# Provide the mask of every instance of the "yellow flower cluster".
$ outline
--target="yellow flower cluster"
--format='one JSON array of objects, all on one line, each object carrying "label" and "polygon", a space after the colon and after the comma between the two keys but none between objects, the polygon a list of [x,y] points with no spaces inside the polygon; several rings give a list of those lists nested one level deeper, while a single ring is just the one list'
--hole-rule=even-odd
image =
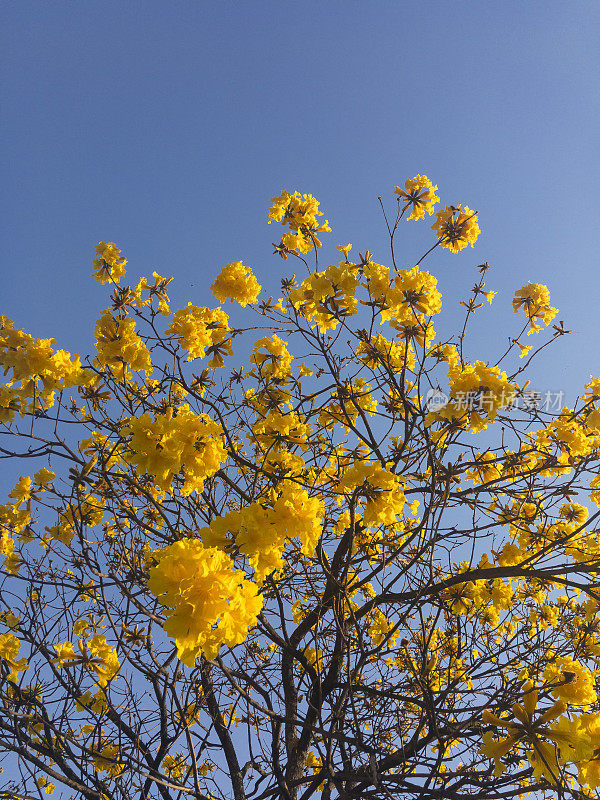
[{"label": "yellow flower cluster", "polygon": [[408,208],[412,209],[407,219],[417,220],[424,217],[426,210],[431,216],[435,205],[440,199],[435,193],[439,187],[433,185],[426,175],[418,175],[413,178],[405,181],[404,190],[396,185],[395,192],[399,197],[399,202],[403,204],[403,212]]},{"label": "yellow flower cluster", "polygon": [[353,382],[337,388],[332,394],[331,402],[319,412],[319,422],[325,429],[332,429],[338,424],[348,433],[356,423],[362,411],[366,412],[371,416],[375,414],[377,409],[377,402],[371,393],[372,386],[363,378],[358,378]]},{"label": "yellow flower cluster", "polygon": [[413,339],[415,343],[421,347],[428,347],[435,335],[432,325],[427,323],[426,317],[437,314],[442,310],[441,295],[437,288],[437,281],[435,277],[416,266],[409,270],[397,271],[393,286],[384,291],[380,300],[382,304],[381,321],[390,321],[390,325],[398,331],[400,337],[406,340]]},{"label": "yellow flower cluster", "polygon": [[544,674],[545,682],[551,686],[550,690],[556,699],[561,700],[573,706],[583,707],[590,706],[598,700],[594,687],[595,681],[594,676],[587,667],[569,656],[559,658],[547,667]]},{"label": "yellow flower cluster", "polygon": [[268,499],[269,504],[255,503],[217,518],[209,526],[200,530],[199,534],[205,545],[226,548],[232,535],[239,550],[247,556],[255,573],[253,578],[261,584],[267,575],[280,570],[283,564],[283,549],[286,541],[294,537],[300,539],[302,553],[308,555],[313,553],[322,530],[323,502],[317,498],[311,498],[306,490],[289,481],[285,481],[278,491],[272,490]]},{"label": "yellow flower cluster", "polygon": [[361,285],[367,289],[372,298],[379,301],[384,300],[390,288],[390,269],[386,266],[372,261],[370,254],[368,252],[362,265],[363,273],[365,280]]},{"label": "yellow flower cluster", "polygon": [[101,737],[98,743],[98,748],[95,752],[93,757],[94,763],[94,769],[98,772],[105,772],[112,777],[118,777],[122,772],[125,767],[125,765],[121,759],[121,753],[118,746]]},{"label": "yellow flower cluster", "polygon": [[250,267],[244,266],[240,261],[228,264],[221,271],[212,285],[211,290],[214,296],[222,303],[227,300],[236,301],[244,307],[257,301],[261,288]]},{"label": "yellow flower cluster", "polygon": [[264,452],[276,453],[283,449],[284,445],[291,446],[298,445],[302,447],[308,446],[311,429],[298,412],[291,412],[285,413],[278,409],[273,409],[257,420],[252,425],[252,433],[248,435],[251,441],[259,445]]},{"label": "yellow flower cluster", "polygon": [[473,460],[473,466],[467,470],[467,476],[475,483],[487,483],[501,478],[504,468],[502,463],[498,457],[490,451],[476,454]]},{"label": "yellow flower cluster", "polygon": [[206,478],[215,474],[226,459],[226,452],[222,442],[222,427],[205,414],[195,415],[187,405],[181,405],[175,414],[173,408],[169,407],[165,414],[158,415],[155,419],[148,413],[130,419],[123,429],[123,434],[130,437],[130,451],[124,454],[125,461],[135,465],[140,473],[154,475],[156,484],[161,490],[172,491],[173,477],[183,469],[184,482],[180,490],[185,497],[192,492],[202,492]]},{"label": "yellow flower cluster", "polygon": [[135,330],[136,326],[134,319],[127,317],[115,317],[109,310],[105,310],[95,326],[97,356],[94,363],[100,367],[107,366],[119,380],[127,380],[131,377],[128,367],[136,371],[144,371],[149,375],[153,370],[150,354],[146,346]]},{"label": "yellow flower cluster", "polygon": [[27,542],[31,540],[28,527],[32,519],[31,500],[34,495],[45,490],[45,484],[54,478],[54,473],[43,468],[34,475],[33,484],[30,476],[21,476],[14,487],[10,492],[8,497],[15,501],[0,505],[0,555],[4,556],[3,570],[16,575],[22,562],[20,555],[14,550],[15,542],[13,536],[19,535],[21,542]]},{"label": "yellow flower cluster", "polygon": [[49,409],[55,401],[55,393],[74,386],[90,385],[94,379],[93,373],[82,368],[79,356],[72,357],[66,350],[53,350],[54,339],[36,339],[22,330],[14,329],[12,321],[5,316],[0,316],[0,366],[6,374],[12,371],[6,383],[0,387],[0,422],[11,422],[17,410],[21,415],[34,409]]},{"label": "yellow flower cluster", "polygon": [[335,329],[339,323],[339,318],[350,316],[357,313],[358,303],[355,295],[358,284],[358,265],[342,260],[337,266],[331,265],[323,272],[315,271],[297,287],[292,288],[289,295],[290,300],[294,307],[308,320],[317,324],[321,332]]},{"label": "yellow flower cluster", "polygon": [[181,346],[188,351],[188,361],[205,357],[207,350],[212,357],[209,363],[209,367],[222,367],[224,363],[224,354],[229,355],[233,354],[230,340],[226,340],[226,336],[230,329],[228,323],[228,315],[220,308],[213,309],[195,306],[190,302],[186,308],[179,310],[174,313],[172,322],[166,331],[167,335],[172,334],[178,337]]},{"label": "yellow flower cluster", "polygon": [[[486,708],[483,713],[483,722],[491,725],[495,728],[507,728],[508,735],[495,739],[493,730],[485,731],[480,752],[495,761],[495,773],[500,775],[504,768],[501,759],[512,750],[519,747],[522,741],[527,748],[527,755],[538,779],[543,774],[555,784],[558,773],[557,750],[554,744],[568,748],[569,740],[561,729],[543,727],[563,714],[567,706],[561,701],[556,702],[551,708],[536,718],[534,727],[532,723],[537,705],[538,691],[534,689],[532,684],[529,680],[523,685],[524,694],[523,703],[516,703],[512,706],[513,718],[498,717]],[[551,744],[543,739],[551,739]]]},{"label": "yellow flower cluster", "polygon": [[[146,276],[142,277],[133,292],[129,293],[127,298],[129,301],[126,305],[134,303],[139,308],[152,307],[154,298],[158,298],[158,312],[164,316],[168,316],[170,312],[170,301],[166,290],[173,277],[165,278],[153,270],[154,284],[149,285]],[[148,291],[148,296],[142,300],[142,293]]]},{"label": "yellow flower cluster", "polygon": [[187,758],[185,754],[181,752],[179,752],[174,755],[166,755],[161,766],[167,777],[174,778],[178,778],[183,777],[186,773],[188,768],[187,763]]},{"label": "yellow flower cluster", "polygon": [[548,288],[544,285],[530,283],[516,291],[512,303],[515,314],[522,309],[528,318],[530,327],[528,335],[543,329],[543,325],[548,326],[558,312],[558,309],[550,306],[550,294]]},{"label": "yellow flower cluster", "polygon": [[36,781],[38,788],[43,788],[46,794],[53,794],[56,785],[43,776],[40,776]]},{"label": "yellow flower cluster", "polygon": [[[546,476],[557,474],[565,474],[569,472],[574,458],[578,458],[592,453],[600,443],[596,435],[591,435],[584,419],[576,414],[573,409],[563,408],[559,415],[548,425],[532,434],[529,438],[536,450],[530,455],[531,466],[537,468],[544,467],[539,474]],[[593,491],[589,497],[595,502]]]},{"label": "yellow flower cluster", "polygon": [[316,234],[320,232],[331,232],[327,219],[323,224],[319,224],[317,217],[324,215],[319,210],[319,202],[310,194],[301,195],[297,190],[294,194],[284,191],[278,196],[271,199],[272,204],[268,212],[269,224],[273,221],[289,226],[290,231],[283,235],[278,249],[283,257],[287,258],[287,251],[295,250],[301,253],[308,253],[313,247],[320,247],[321,243]]},{"label": "yellow flower cluster", "polygon": [[380,647],[385,641],[386,647],[393,648],[398,635],[398,631],[393,629],[395,626],[381,610],[377,608],[372,615],[369,626],[369,635],[374,647]]},{"label": "yellow flower cluster", "polygon": [[450,394],[452,398],[444,407],[427,415],[427,423],[441,419],[467,426],[474,433],[485,430],[488,424],[495,421],[498,411],[513,402],[517,389],[516,385],[508,381],[506,374],[499,367],[487,365],[484,361],[477,361],[473,364],[462,365],[452,357],[449,364]]},{"label": "yellow flower cluster", "polygon": [[414,514],[418,506],[418,501],[409,504],[404,494],[405,480],[377,464],[364,461],[356,461],[344,474],[338,485],[338,491],[348,494],[358,490],[357,495],[362,497],[366,500],[363,516],[364,525],[375,526],[383,525],[390,526],[396,525],[406,503]]},{"label": "yellow flower cluster", "polygon": [[480,233],[480,229],[477,220],[477,212],[472,211],[467,205],[463,209],[459,206],[448,206],[436,213],[436,220],[431,227],[436,233],[442,246],[456,252],[469,245],[473,246]]},{"label": "yellow flower cluster", "polygon": [[[453,615],[470,615],[476,618],[485,625],[497,629],[500,624],[500,613],[508,611],[513,606],[514,590],[510,582],[505,582],[500,579],[492,580],[465,581],[445,588],[441,594]],[[455,574],[468,573],[471,569],[469,562],[463,561]],[[479,564],[480,568],[492,567],[485,553]]]},{"label": "yellow flower cluster", "polygon": [[80,711],[84,711],[85,709],[89,709],[95,713],[100,715],[105,713],[108,708],[104,692],[100,688],[93,694],[88,689],[84,692],[76,699],[75,704],[76,708]]},{"label": "yellow flower cluster", "polygon": [[374,369],[380,366],[399,374],[405,369],[412,370],[415,364],[414,351],[409,341],[401,343],[390,341],[379,333],[366,342],[361,341],[357,346],[356,353],[366,365]]},{"label": "yellow flower cluster", "polygon": [[255,583],[245,580],[242,570],[235,570],[229,556],[217,548],[205,547],[198,539],[184,539],[152,554],[157,564],[150,571],[148,586],[150,590],[167,609],[167,619],[164,626],[165,632],[175,640],[179,659],[189,667],[193,667],[196,658],[203,652],[208,659],[215,657],[221,645],[231,647],[243,641],[255,623],[262,606],[262,598]]},{"label": "yellow flower cluster", "polygon": [[[2,569],[12,574],[16,574],[20,565],[20,560],[18,555],[14,550],[15,543],[13,538],[9,535],[8,530],[4,529],[0,531],[0,555],[4,557]],[[4,506],[0,511],[0,517],[3,527],[5,523],[2,518],[5,516],[3,512]]]},{"label": "yellow flower cluster", "polygon": [[20,649],[20,642],[17,637],[10,633],[0,635],[0,659],[8,664],[10,671],[7,677],[8,680],[15,682],[18,680],[18,673],[27,670],[29,666],[25,657],[16,660]]},{"label": "yellow flower cluster", "polygon": [[93,261],[93,267],[94,271],[92,275],[99,283],[104,284],[110,281],[114,283],[118,283],[120,279],[125,273],[125,266],[128,260],[121,256],[121,250],[113,243],[100,242],[95,248],[96,254],[100,257]]},{"label": "yellow flower cluster", "polygon": [[98,686],[103,687],[119,672],[120,664],[115,649],[108,644],[105,635],[94,634],[89,640],[83,637],[78,640],[79,653],[75,652],[71,640],[54,646],[57,654],[54,660],[60,668],[67,667],[82,666],[94,676]]},{"label": "yellow flower cluster", "polygon": [[[565,700],[561,698],[545,711],[536,713],[539,691],[529,679],[523,686],[523,701],[512,705],[512,717],[500,717],[488,710],[483,711],[483,722],[492,727],[484,733],[480,752],[495,762],[495,774],[500,775],[505,768],[502,759],[512,753],[517,753],[524,747],[536,780],[543,777],[553,785],[561,785],[564,768],[569,764],[577,765],[579,783],[595,791],[600,785],[600,760],[595,757],[600,747],[600,713],[584,714],[571,718],[563,715],[567,707]],[[568,698],[570,705],[587,705],[577,698],[575,702]],[[506,735],[498,735],[498,728],[506,728]],[[586,690],[585,695],[589,700],[593,691]],[[572,669],[567,675],[573,676]]]},{"label": "yellow flower cluster", "polygon": [[255,342],[250,361],[257,366],[259,375],[265,382],[274,381],[278,383],[287,383],[291,375],[291,364],[293,357],[287,349],[287,342],[283,341],[277,334],[270,337],[263,337]]}]

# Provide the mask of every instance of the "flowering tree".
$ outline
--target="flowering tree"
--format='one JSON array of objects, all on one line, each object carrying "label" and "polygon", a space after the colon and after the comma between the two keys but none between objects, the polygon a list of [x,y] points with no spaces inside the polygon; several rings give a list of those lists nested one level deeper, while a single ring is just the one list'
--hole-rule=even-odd
[{"label": "flowering tree", "polygon": [[[530,283],[516,292],[513,303],[520,327],[503,356],[492,363],[469,345],[469,322],[496,293],[486,288],[488,264],[482,264],[456,338],[437,342],[433,322],[442,305],[435,278],[422,264],[401,269],[394,248],[401,222],[433,216],[434,237],[423,249],[460,251],[479,237],[477,214],[465,205],[435,210],[438,189],[424,175],[396,188],[397,209],[385,218],[390,236],[390,266],[340,245],[337,264],[319,268],[320,235],[330,231],[313,196],[285,192],[273,199],[268,218],[286,229],[275,251],[304,274],[283,278],[281,299],[261,298],[257,278],[241,261],[225,266],[210,289],[219,302],[245,306],[248,324],[239,328],[222,307],[188,305],[172,312],[163,276],[122,286],[126,261],[114,243],[99,243],[93,276],[113,292],[95,327],[96,353],[83,361],[0,320],[0,357],[6,380],[0,388],[1,456],[20,465],[0,511],[2,570],[0,632],[0,751],[7,755],[2,798],[31,798],[58,791],[66,798],[226,798],[255,800],[419,798],[595,797],[600,781],[600,715],[594,681],[600,664],[600,539],[594,524],[600,513],[600,379],[591,379],[575,408],[544,409],[527,390],[526,371],[535,353],[566,332],[555,318],[547,287]],[[529,334],[545,337],[532,353]]]}]

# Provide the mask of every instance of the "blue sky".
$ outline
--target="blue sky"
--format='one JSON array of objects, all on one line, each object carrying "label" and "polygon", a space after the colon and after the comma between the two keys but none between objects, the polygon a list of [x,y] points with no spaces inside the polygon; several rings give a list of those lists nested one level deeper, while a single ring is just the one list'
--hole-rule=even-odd
[{"label": "blue sky", "polygon": [[[208,286],[222,265],[239,259],[252,266],[268,294],[277,294],[281,274],[293,268],[270,253],[279,231],[265,224],[269,198],[284,188],[316,194],[333,228],[325,264],[338,257],[332,246],[352,242],[357,250],[371,249],[379,261],[390,262],[377,195],[393,206],[393,186],[420,172],[437,182],[443,203],[465,203],[478,210],[483,233],[475,249],[456,255],[435,252],[426,264],[439,278],[445,301],[442,331],[449,333],[461,317],[458,303],[474,283],[476,265],[486,260],[492,265],[487,287],[500,290],[492,308],[477,320],[472,358],[493,358],[518,326],[509,304],[515,289],[529,281],[547,283],[573,337],[565,337],[537,368],[539,388],[577,392],[590,373],[600,375],[597,310],[600,291],[598,272],[599,6],[598,2],[397,2],[325,0],[321,2],[54,2],[7,2],[2,5],[5,181],[2,312],[38,337],[54,336],[62,347],[79,353],[89,350],[95,320],[107,303],[107,292],[89,277],[94,245],[100,240],[117,242],[128,258],[131,282],[155,269],[174,278],[175,303],[213,304]],[[428,225],[402,227],[401,260],[409,267],[430,245]]]}]

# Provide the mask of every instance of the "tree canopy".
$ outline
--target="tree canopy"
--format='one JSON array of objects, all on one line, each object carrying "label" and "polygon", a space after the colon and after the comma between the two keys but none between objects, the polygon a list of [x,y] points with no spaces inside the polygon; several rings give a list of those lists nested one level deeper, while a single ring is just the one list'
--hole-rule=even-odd
[{"label": "tree canopy", "polygon": [[[323,242],[331,230],[314,197],[285,191],[271,201],[267,221],[285,229],[274,251],[298,272],[281,280],[281,298],[263,297],[255,272],[241,261],[225,265],[210,288],[221,305],[170,307],[168,277],[143,278],[134,286],[124,284],[127,261],[115,243],[98,243],[92,272],[110,296],[95,325],[95,353],[81,359],[0,319],[0,455],[15,477],[0,507],[1,596],[0,601],[0,751],[5,757],[3,800],[59,795],[66,798],[185,800],[353,800],[540,797],[596,797],[600,781],[600,713],[596,685],[600,661],[600,534],[600,378],[590,378],[573,408],[554,405],[528,388],[527,371],[536,354],[567,333],[544,285],[528,283],[514,293],[515,328],[500,355],[482,353],[469,324],[493,302],[488,263],[479,264],[454,337],[440,341],[433,325],[443,306],[436,278],[426,267],[438,247],[458,254],[480,236],[477,212],[464,205],[438,206],[437,186],[421,174],[396,188],[394,206],[381,204],[390,244],[386,265],[343,244],[327,267],[319,265]],[[405,268],[397,251],[402,224],[429,220],[420,261]]]}]

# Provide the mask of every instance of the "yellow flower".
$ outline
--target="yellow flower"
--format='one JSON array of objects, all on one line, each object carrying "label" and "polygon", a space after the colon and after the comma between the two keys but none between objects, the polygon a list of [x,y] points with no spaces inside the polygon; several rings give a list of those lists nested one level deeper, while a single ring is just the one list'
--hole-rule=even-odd
[{"label": "yellow flower", "polygon": [[548,288],[544,285],[530,283],[516,291],[512,303],[515,314],[522,309],[528,318],[530,327],[528,334],[539,331],[543,329],[542,324],[548,326],[559,310],[550,305],[550,294]]},{"label": "yellow flower", "polygon": [[[551,728],[543,727],[557,718],[566,710],[566,704],[560,700],[534,720],[538,698],[538,690],[534,689],[532,681],[527,681],[523,686],[524,697],[522,703],[515,703],[512,707],[513,718],[498,717],[488,709],[483,711],[483,722],[497,728],[505,728],[508,735],[495,739],[494,735],[498,731],[486,731],[483,736],[483,743],[479,751],[495,762],[495,774],[499,776],[504,768],[501,759],[512,750],[519,750],[523,744],[527,749],[527,756],[534,770],[534,775],[538,780],[542,775],[555,784],[560,772],[559,762],[562,756],[572,745],[574,737],[564,733],[562,726]],[[543,740],[550,739],[551,743]]]},{"label": "yellow flower", "polygon": [[430,215],[433,214],[435,204],[441,199],[435,193],[438,187],[433,185],[426,175],[418,175],[413,178],[405,181],[404,190],[396,185],[395,192],[399,197],[399,201],[404,203],[403,211],[410,207],[411,211],[407,218],[408,219],[418,220],[424,217],[426,210]]},{"label": "yellow flower", "polygon": [[437,288],[437,279],[428,272],[421,270],[418,265],[411,269],[398,271],[395,277],[394,286],[385,293],[386,307],[382,313],[382,320],[393,319],[392,326],[397,327],[404,324],[411,324],[420,319],[420,315],[432,316],[440,313],[442,306],[441,295]]},{"label": "yellow flower", "polygon": [[173,408],[169,408],[165,414],[159,414],[154,420],[148,412],[139,417],[132,417],[123,429],[123,434],[131,436],[130,449],[125,455],[125,459],[136,466],[140,473],[154,475],[157,487],[171,492],[174,476],[183,471],[184,481],[180,489],[182,495],[187,496],[194,492],[202,492],[206,478],[216,473],[227,456],[222,442],[223,428],[205,414],[195,415],[186,404],[177,408],[177,415],[173,416]]},{"label": "yellow flower", "polygon": [[121,753],[119,747],[102,739],[99,744],[99,748],[93,756],[95,770],[99,772],[105,772],[112,777],[116,777],[121,774],[125,766],[121,760]]},{"label": "yellow flower", "polygon": [[50,483],[54,482],[56,476],[54,472],[45,468],[42,468],[34,474],[34,484],[41,486],[45,486]]},{"label": "yellow flower", "polygon": [[51,794],[54,792],[55,786],[52,782],[48,781],[47,777],[41,776],[36,781],[38,788],[43,788],[46,794]]},{"label": "yellow flower", "polygon": [[477,220],[477,212],[472,211],[467,205],[463,209],[459,206],[449,206],[437,212],[435,222],[431,227],[436,233],[443,247],[450,249],[454,252],[458,252],[469,244],[473,246],[479,235],[480,231]]},{"label": "yellow flower", "polygon": [[166,755],[161,766],[167,777],[174,778],[179,778],[185,775],[188,769],[187,760],[184,754],[179,752],[174,755]]},{"label": "yellow flower", "polygon": [[[293,357],[287,350],[287,343],[275,334],[270,337],[264,337],[255,342],[250,361],[257,366],[260,377],[266,382],[273,381],[283,384],[287,383],[291,375],[291,364]],[[266,353],[260,350],[265,349]]]},{"label": "yellow flower", "polygon": [[227,300],[237,301],[242,307],[257,301],[261,288],[250,267],[244,266],[240,261],[226,265],[221,271],[211,287],[211,291],[220,302]]},{"label": "yellow flower", "polygon": [[359,490],[356,495],[362,495],[366,500],[363,519],[365,525],[372,526],[386,525],[391,526],[397,524],[398,518],[407,502],[404,492],[405,483],[403,479],[377,464],[363,461],[355,461],[353,465],[345,471],[338,485],[338,490],[350,495],[354,490]]},{"label": "yellow flower", "polygon": [[96,347],[98,355],[94,362],[98,366],[107,366],[119,379],[124,380],[129,377],[128,366],[135,371],[143,370],[149,375],[153,370],[150,354],[146,346],[135,330],[135,320],[128,317],[114,317],[109,310],[105,310],[95,326]]},{"label": "yellow flower", "polygon": [[290,481],[284,481],[277,494],[274,490],[268,500],[270,507],[264,503],[255,503],[217,518],[207,527],[201,529],[199,533],[205,545],[212,545],[225,549],[233,537],[239,550],[247,556],[254,571],[254,580],[261,584],[266,576],[281,569],[283,562],[282,554],[285,542],[295,536],[302,542],[301,552],[307,556],[313,553],[322,530],[323,503],[320,499],[310,497],[307,491],[298,487]]},{"label": "yellow flower", "polygon": [[[120,664],[115,649],[110,646],[103,635],[94,634],[87,642],[83,637],[78,642],[79,653],[75,652],[71,640],[61,644],[54,645],[57,655],[53,660],[60,668],[81,665],[92,674],[97,681],[98,686],[105,687],[108,681],[114,677],[120,668]],[[85,704],[84,699],[80,697],[80,703]]]},{"label": "yellow flower", "polygon": [[352,244],[348,244],[344,246],[340,245],[336,246],[336,249],[343,253],[346,258],[347,261],[348,259],[348,255],[350,251],[352,248]]},{"label": "yellow flower", "polygon": [[271,199],[272,204],[268,212],[269,224],[273,221],[279,222],[283,225],[288,225],[290,232],[283,235],[280,245],[275,247],[282,257],[287,258],[287,251],[296,250],[301,253],[309,252],[313,247],[320,247],[321,243],[316,234],[322,231],[327,232],[331,231],[327,221],[319,225],[317,217],[324,215],[319,210],[319,202],[310,194],[301,195],[298,191],[291,194],[284,190],[279,196]]},{"label": "yellow flower", "polygon": [[228,323],[228,316],[221,308],[213,309],[194,306],[190,302],[186,308],[174,312],[172,324],[167,328],[166,333],[177,336],[182,347],[188,351],[188,362],[198,358],[204,358],[207,353],[212,356],[209,367],[220,367],[224,365],[224,355],[233,355],[230,339],[226,341],[226,336],[230,329]]},{"label": "yellow flower", "polygon": [[228,555],[214,547],[205,548],[198,539],[184,539],[152,554],[158,563],[151,569],[148,584],[149,589],[167,609],[167,618],[164,628],[166,633],[175,639],[179,659],[191,668],[202,651],[209,659],[215,657],[221,644],[231,647],[243,641],[254,624],[262,606],[262,598],[255,584],[245,579],[242,571],[234,569],[233,563]]},{"label": "yellow flower", "polygon": [[596,702],[597,696],[594,686],[594,676],[586,666],[570,657],[561,657],[555,662],[548,666],[544,673],[544,680],[551,685],[550,690],[554,696],[574,706],[588,706]]},{"label": "yellow flower", "polygon": [[96,253],[100,257],[93,262],[93,267],[94,271],[92,275],[99,283],[104,284],[110,281],[118,283],[120,279],[125,273],[125,266],[128,260],[121,256],[121,250],[112,242],[107,243],[101,242],[95,247]]},{"label": "yellow flower", "polygon": [[105,636],[94,634],[89,641],[84,644],[88,652],[91,657],[89,662],[91,670],[96,673],[98,680],[97,682],[100,687],[105,687],[108,681],[115,676],[120,667],[116,652],[107,642]]},{"label": "yellow flower", "polygon": [[318,324],[321,332],[336,328],[339,323],[340,318],[357,314],[358,302],[355,295],[358,286],[357,265],[342,260],[338,265],[329,265],[325,271],[312,273],[309,278],[305,279],[299,287],[293,287],[289,294],[289,298],[294,307],[309,321]]},{"label": "yellow flower", "polygon": [[519,358],[524,358],[529,352],[532,348],[532,346],[527,346],[523,345],[517,341],[516,343],[520,350],[520,353]]},{"label": "yellow flower", "polygon": [[30,668],[25,657],[16,660],[20,649],[20,642],[17,637],[12,634],[0,634],[0,660],[6,662],[10,668],[10,672],[7,677],[8,680],[15,682],[18,680],[18,672],[25,671]]}]

